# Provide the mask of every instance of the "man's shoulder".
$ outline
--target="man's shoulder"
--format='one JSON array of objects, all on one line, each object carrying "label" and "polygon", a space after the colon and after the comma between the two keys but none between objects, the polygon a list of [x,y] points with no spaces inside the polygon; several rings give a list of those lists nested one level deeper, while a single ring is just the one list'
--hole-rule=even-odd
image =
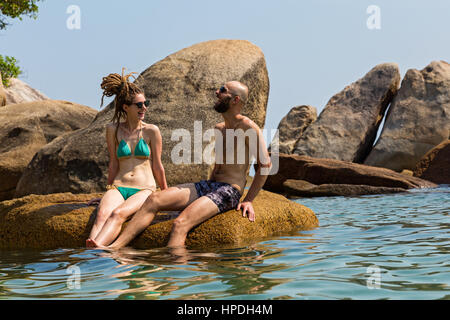
[{"label": "man's shoulder", "polygon": [[258,130],[259,128],[259,127],[254,121],[249,118],[245,116],[242,116],[239,126],[240,127],[243,129],[254,129]]}]

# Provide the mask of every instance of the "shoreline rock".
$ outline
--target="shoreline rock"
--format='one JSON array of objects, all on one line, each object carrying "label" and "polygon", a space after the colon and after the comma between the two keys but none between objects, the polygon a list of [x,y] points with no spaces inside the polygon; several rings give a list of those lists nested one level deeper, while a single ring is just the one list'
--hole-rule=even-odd
[{"label": "shoreline rock", "polygon": [[[31,195],[21,198],[0,202],[0,248],[5,249],[35,248],[46,249],[84,247],[85,242],[95,218],[96,207],[88,207],[85,203],[89,200],[103,194],[82,194],[60,193],[47,195]],[[290,232],[296,230],[309,230],[317,227],[320,223],[312,210],[300,204],[289,200],[282,196],[262,190],[253,202],[257,214],[255,223],[242,216],[241,212],[233,210],[218,215],[206,221],[195,228],[188,235],[186,245],[192,247],[198,247],[224,245],[240,245],[275,235]],[[173,221],[174,215],[170,213],[160,213],[152,224],[129,245],[136,248],[148,248],[166,246]]]},{"label": "shoreline rock", "polygon": [[384,63],[374,67],[360,79],[347,86],[343,90],[331,97],[323,110],[318,117],[304,132],[295,145],[293,154],[302,155],[318,158],[326,158],[359,163],[363,162],[369,153],[375,140],[378,128],[389,104],[397,92],[400,81],[400,73],[397,63]]},{"label": "shoreline rock", "polygon": [[377,187],[400,188],[405,189],[431,187],[436,187],[437,185],[431,182],[414,177],[398,173],[388,169],[370,166],[332,159],[314,158],[306,156],[279,154],[279,166],[277,174],[269,176],[263,188],[266,190],[283,194],[287,192],[283,185],[287,179],[296,180],[303,180],[315,185],[321,185],[330,184],[337,185],[342,184],[347,185],[363,185]]},{"label": "shoreline rock", "polygon": [[385,194],[398,193],[407,191],[407,189],[402,188],[380,187],[365,185],[339,184],[327,184],[315,185],[303,180],[298,180],[288,179],[283,184],[284,191],[289,198],[296,197],[316,197],[339,196],[353,196],[362,195]]},{"label": "shoreline rock", "polygon": [[[89,107],[65,101],[55,100],[44,100],[10,105],[0,108],[0,146],[0,201],[13,198],[20,180],[28,165],[38,151],[48,143],[65,134],[81,128],[89,124],[97,113],[97,111]],[[36,181],[37,187],[42,187],[40,181]],[[47,170],[50,168],[46,167],[42,170]]]},{"label": "shoreline rock", "polygon": [[387,168],[399,172],[404,169],[413,170],[417,163],[427,152],[443,141],[449,139],[450,125],[450,64],[444,61],[434,61],[421,70],[409,69],[402,81],[401,86],[388,111],[383,129],[377,142],[368,156],[364,163],[368,165]]},{"label": "shoreline rock", "polygon": [[[278,152],[282,153],[291,154],[292,153],[297,142],[303,133],[308,127],[312,123],[317,120],[317,111],[315,107],[307,105],[300,105],[292,108],[287,114],[280,122],[278,126],[278,139],[279,141]],[[272,146],[275,142],[275,138],[270,145],[268,150],[271,152]]]},{"label": "shoreline rock", "polygon": [[435,147],[426,154],[424,156],[417,164],[413,172],[414,176],[431,181],[438,184],[450,184],[450,140],[446,140]]}]

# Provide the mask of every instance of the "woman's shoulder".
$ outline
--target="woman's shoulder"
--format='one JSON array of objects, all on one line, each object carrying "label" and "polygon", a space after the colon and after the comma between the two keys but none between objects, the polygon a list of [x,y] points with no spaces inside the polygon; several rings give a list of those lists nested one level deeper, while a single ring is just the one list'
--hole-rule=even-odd
[{"label": "woman's shoulder", "polygon": [[146,123],[142,122],[142,127],[145,133],[151,134],[158,133],[160,131],[158,127],[159,126],[153,125],[155,124]]}]

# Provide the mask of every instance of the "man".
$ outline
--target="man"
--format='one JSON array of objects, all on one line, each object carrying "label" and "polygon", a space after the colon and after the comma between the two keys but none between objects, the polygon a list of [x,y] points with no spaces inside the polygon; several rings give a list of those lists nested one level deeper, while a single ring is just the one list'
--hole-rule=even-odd
[{"label": "man", "polygon": [[[248,87],[241,83],[236,81],[230,81],[216,91],[217,101],[213,108],[222,115],[225,121],[216,125],[216,154],[224,155],[223,159],[217,159],[209,180],[196,183],[189,183],[173,187],[151,194],[141,208],[134,216],[118,239],[108,247],[112,249],[117,249],[125,246],[149,226],[158,211],[181,211],[180,215],[175,218],[167,247],[175,248],[184,246],[188,232],[194,227],[219,213],[233,209],[242,210],[243,216],[247,216],[250,221],[255,221],[255,213],[252,202],[266,181],[268,173],[264,173],[271,165],[269,156],[259,127],[251,120],[240,113],[248,98]],[[256,158],[258,167],[249,191],[243,201],[239,202],[244,190],[252,156]],[[235,132],[245,132],[247,136],[241,138],[246,142],[237,145],[242,147],[234,148],[234,142],[236,138]],[[255,144],[259,152],[253,152]],[[218,149],[219,144],[222,148]]]}]

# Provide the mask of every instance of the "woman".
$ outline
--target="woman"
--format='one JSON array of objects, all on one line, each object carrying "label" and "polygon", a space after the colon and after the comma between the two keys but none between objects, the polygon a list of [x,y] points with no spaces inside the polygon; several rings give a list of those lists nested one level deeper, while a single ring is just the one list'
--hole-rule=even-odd
[{"label": "woman", "polygon": [[[112,121],[106,128],[106,137],[109,156],[108,179],[108,190],[100,201],[96,218],[89,237],[86,241],[86,247],[106,246],[113,242],[120,232],[123,223],[140,208],[149,195],[156,189],[156,181],[162,190],[167,188],[167,184],[164,169],[161,161],[162,141],[159,129],[154,125],[143,122],[149,102],[145,98],[143,90],[135,84],[128,81],[132,73],[125,76],[122,69],[122,76],[113,73],[104,78],[101,86],[103,90],[102,105],[104,96],[116,96],[114,101],[115,111]],[[99,201],[101,199],[93,199],[89,204]]]}]

